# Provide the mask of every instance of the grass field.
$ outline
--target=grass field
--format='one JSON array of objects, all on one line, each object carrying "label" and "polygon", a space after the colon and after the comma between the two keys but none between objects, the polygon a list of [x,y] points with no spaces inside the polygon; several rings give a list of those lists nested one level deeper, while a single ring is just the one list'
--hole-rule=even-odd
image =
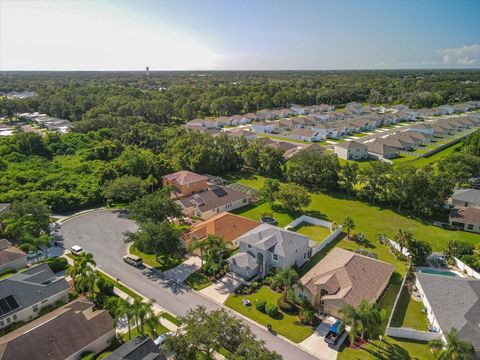
[{"label": "grass field", "polygon": [[144,263],[156,269],[161,271],[165,271],[174,267],[182,263],[184,259],[176,256],[160,256],[158,262],[155,255],[151,254],[147,254],[142,252],[137,248],[135,244],[132,244],[129,250],[131,254],[141,257]]},{"label": "grass field", "polygon": [[200,273],[196,272],[193,272],[184,282],[184,284],[198,291],[203,289],[212,284],[212,283],[208,278],[208,277]]},{"label": "grass field", "polygon": [[401,295],[393,316],[391,326],[396,327],[402,327],[411,328],[423,331],[428,331],[428,321],[425,313],[422,312],[423,306],[423,302],[413,300],[409,293],[407,288],[404,287],[402,290]]},{"label": "grass field", "polygon": [[307,236],[311,239],[317,242],[321,242],[327,237],[332,234],[331,232],[328,228],[311,224],[310,223],[302,222],[295,228],[292,230],[294,231]]},{"label": "grass field", "polygon": [[127,294],[134,299],[140,300],[144,299],[141,296],[131,290],[127,287],[121,284],[117,281],[111,277],[101,272],[100,271],[100,276],[103,278],[107,281],[113,284],[114,286],[122,291]]},{"label": "grass field", "polygon": [[[277,305],[277,301],[282,295],[273,291],[269,288],[264,286],[254,293],[250,295],[246,295],[238,296],[234,294],[230,295],[226,300],[225,305],[238,312],[263,325],[272,324],[272,330],[280,334],[297,343],[301,342],[309,336],[313,334],[314,330],[312,327],[301,324],[295,315],[291,315],[280,312],[278,316],[273,318],[266,314],[257,310],[255,307],[257,300],[263,300]],[[247,299],[251,301],[252,305],[249,307],[245,307],[242,303],[242,299]]]},{"label": "grass field", "polygon": [[[130,338],[128,332],[128,330],[124,335],[123,333],[122,339],[124,342],[128,342],[129,340],[134,338],[140,335],[140,333],[137,327],[136,327],[132,329],[131,328]],[[156,328],[158,336],[164,334],[170,331],[169,330],[169,329],[160,324],[158,324],[157,329]],[[146,335],[150,336],[151,335],[145,327],[145,329]]]}]

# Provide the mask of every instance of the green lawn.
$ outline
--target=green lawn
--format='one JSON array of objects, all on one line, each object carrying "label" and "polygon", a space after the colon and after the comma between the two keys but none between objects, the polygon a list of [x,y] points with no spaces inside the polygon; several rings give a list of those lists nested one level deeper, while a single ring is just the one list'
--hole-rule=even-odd
[{"label": "green lawn", "polygon": [[[273,330],[280,334],[297,343],[301,342],[309,336],[313,334],[314,330],[312,327],[303,325],[299,321],[295,315],[291,315],[280,312],[280,314],[276,319],[255,309],[256,300],[262,299],[268,302],[276,304],[278,299],[283,295],[275,292],[269,288],[264,286],[254,293],[249,295],[238,296],[234,294],[230,295],[226,301],[225,305],[259,323],[262,325],[271,324]],[[250,307],[246,307],[241,303],[242,299],[249,299],[252,304]]]},{"label": "green lawn", "polygon": [[156,269],[161,271],[165,271],[174,267],[182,263],[185,259],[175,256],[167,255],[163,255],[159,257],[158,262],[156,256],[152,254],[148,254],[144,253],[137,249],[135,244],[130,245],[130,253],[137,256],[141,257],[144,263]]},{"label": "green lawn", "polygon": [[[387,207],[379,205],[373,205],[339,193],[331,194],[311,193],[311,203],[304,213],[325,220],[341,224],[346,216],[352,217],[356,225],[355,231],[362,231],[369,242],[366,247],[375,252],[384,260],[395,263],[394,256],[389,253],[386,247],[377,243],[376,234],[383,233],[392,238],[399,229],[410,230],[417,239],[424,240],[431,244],[433,251],[440,251],[444,249],[448,240],[462,240],[475,245],[480,242],[479,234],[446,230],[432,225],[430,220],[421,220],[407,214],[400,214]],[[261,203],[257,206],[254,205],[238,209],[235,213],[258,220],[263,212],[272,212],[270,205],[266,203]],[[281,227],[286,225],[300,214],[290,214],[279,210],[273,213]],[[257,189],[262,186],[264,179],[259,177],[240,180],[238,182]]]},{"label": "green lawn", "polygon": [[308,144],[311,142],[306,141],[298,140],[285,137],[279,135],[269,134],[260,133],[256,135],[259,137],[264,137],[273,139],[281,141],[304,144]]},{"label": "green lawn", "polygon": [[[141,335],[137,327],[131,329],[131,335],[129,339],[129,336],[128,331],[124,334],[122,335],[122,339],[124,342],[128,342],[129,340]],[[171,331],[165,327],[161,324],[158,324],[157,328],[157,332],[158,336],[168,332]],[[145,329],[146,335],[150,337],[150,334],[146,328]]]},{"label": "green lawn", "polygon": [[428,322],[426,314],[422,312],[423,306],[423,302],[413,300],[409,293],[407,288],[405,286],[402,290],[401,295],[393,316],[391,326],[396,327],[402,327],[411,328],[423,331],[428,331]]},{"label": "green lawn", "polygon": [[319,226],[304,222],[302,222],[295,228],[292,230],[294,231],[307,236],[311,238],[313,240],[319,243],[321,242],[330,235],[331,235],[331,233],[330,229],[325,227]]},{"label": "green lawn", "polygon": [[103,352],[96,357],[96,360],[102,360],[108,356],[113,352],[111,351],[107,351]]},{"label": "green lawn", "polygon": [[105,279],[107,281],[111,283],[117,288],[124,292],[134,299],[140,300],[144,299],[141,296],[131,290],[127,287],[121,284],[117,281],[111,277],[101,272],[99,272],[101,277]]},{"label": "green lawn", "polygon": [[184,282],[184,284],[198,291],[203,289],[212,284],[212,283],[208,278],[207,276],[198,272],[193,272]]},{"label": "green lawn", "polygon": [[420,167],[424,166],[428,164],[434,164],[452,153],[461,146],[461,143],[457,143],[442,150],[432,155],[423,158],[419,158],[408,156],[404,156],[402,155],[392,160],[394,164],[410,163],[416,167]]},{"label": "green lawn", "polygon": [[161,313],[161,315],[164,319],[165,319],[169,321],[178,326],[180,326],[181,322],[180,321],[177,317],[174,316],[169,313],[165,312]]}]

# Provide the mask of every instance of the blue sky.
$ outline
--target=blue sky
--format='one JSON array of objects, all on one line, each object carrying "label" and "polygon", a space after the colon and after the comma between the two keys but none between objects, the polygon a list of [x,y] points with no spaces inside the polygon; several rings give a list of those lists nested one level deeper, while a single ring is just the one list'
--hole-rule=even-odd
[{"label": "blue sky", "polygon": [[212,69],[216,70],[255,69],[356,69],[383,68],[480,68],[480,1],[217,1],[24,1],[0,0],[0,70],[139,70],[148,65],[154,70]]}]

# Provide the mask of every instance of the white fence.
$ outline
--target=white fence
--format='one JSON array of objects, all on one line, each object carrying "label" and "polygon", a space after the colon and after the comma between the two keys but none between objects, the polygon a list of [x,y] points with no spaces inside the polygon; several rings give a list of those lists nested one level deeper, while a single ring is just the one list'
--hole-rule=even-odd
[{"label": "white fence", "polygon": [[[294,228],[303,222],[309,223],[318,226],[325,227],[331,230],[333,223],[312,217],[306,215],[302,215],[290,223],[285,227],[286,229],[290,228]],[[340,227],[333,232],[320,243],[316,245],[312,248],[312,255],[314,255],[324,248],[338,236],[342,232],[342,228]]]},{"label": "white fence", "polygon": [[460,260],[456,258],[454,258],[456,265],[459,269],[467,274],[472,277],[477,278],[475,279],[480,279],[480,275],[479,273],[475,271]]},{"label": "white fence", "polygon": [[[387,239],[391,246],[395,248],[396,250],[400,252],[400,245],[396,242],[390,239]],[[402,250],[402,254],[408,257],[409,255],[409,254],[408,250],[404,247]]]},{"label": "white fence", "polygon": [[387,327],[386,330],[386,335],[393,337],[411,339],[422,341],[439,340],[443,338],[441,333],[422,331],[409,328]]}]

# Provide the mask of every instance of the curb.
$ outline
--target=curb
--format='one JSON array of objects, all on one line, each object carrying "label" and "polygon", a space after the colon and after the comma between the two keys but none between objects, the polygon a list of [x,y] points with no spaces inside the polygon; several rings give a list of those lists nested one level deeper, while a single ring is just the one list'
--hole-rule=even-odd
[{"label": "curb", "polygon": [[89,214],[95,212],[106,212],[121,211],[126,209],[116,208],[111,208],[101,207],[103,208],[98,208],[86,210],[76,213],[70,216],[64,218],[60,220],[56,221],[56,223],[62,224],[80,216]]}]

